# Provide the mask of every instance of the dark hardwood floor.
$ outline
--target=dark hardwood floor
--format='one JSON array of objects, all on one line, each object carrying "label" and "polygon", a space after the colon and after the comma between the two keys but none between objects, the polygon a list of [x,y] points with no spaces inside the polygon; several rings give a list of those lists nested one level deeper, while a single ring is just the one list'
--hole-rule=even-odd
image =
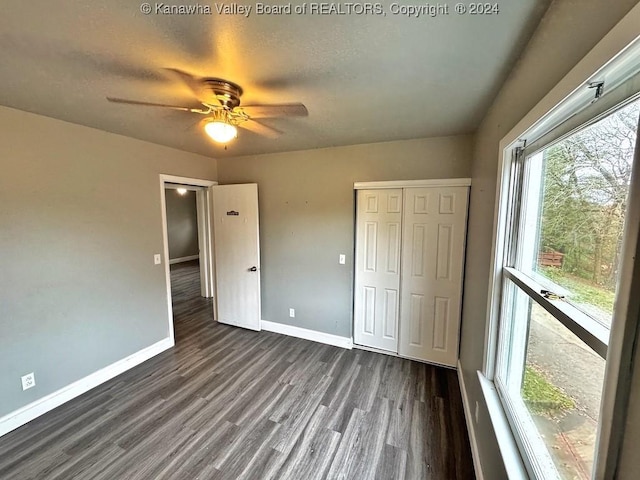
[{"label": "dark hardwood floor", "polygon": [[200,298],[197,262],[172,266],[176,347],[18,429],[0,438],[0,478],[4,480],[57,479],[135,480],[140,479],[343,479],[354,480],[377,479],[474,479],[473,468],[456,372],[385,355],[357,350],[352,351],[267,332],[252,332],[211,322],[211,301]]}]

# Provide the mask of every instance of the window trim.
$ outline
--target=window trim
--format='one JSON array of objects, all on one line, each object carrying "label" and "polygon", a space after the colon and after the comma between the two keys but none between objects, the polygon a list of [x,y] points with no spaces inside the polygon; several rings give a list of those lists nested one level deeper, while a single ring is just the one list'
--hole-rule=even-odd
[{"label": "window trim", "polygon": [[[510,190],[510,167],[515,149],[524,147],[527,134],[538,128],[538,137],[548,134],[559,123],[556,112],[579,90],[598,77],[609,66],[633,48],[640,48],[640,5],[636,5],[500,142],[494,217],[493,241],[490,268],[483,367],[477,374],[494,388],[482,388],[490,410],[490,418],[498,430],[499,424],[498,415],[491,411],[501,407],[495,405],[496,395],[490,394],[490,390],[497,393],[493,384],[498,350],[498,334],[499,314],[502,302],[502,288],[509,218]],[[635,168],[629,193],[628,218],[622,262],[615,313],[616,319],[611,330],[611,340],[607,350],[607,363],[603,393],[594,468],[594,478],[613,479],[616,471],[624,431],[626,412],[630,390],[630,369],[623,367],[633,360],[633,347],[640,322],[640,300],[631,296],[631,288],[637,288],[640,283],[640,257],[635,257],[640,244],[640,168]],[[502,434],[497,436],[501,452],[515,442],[512,431],[512,436],[506,440]],[[508,471],[515,460],[513,456],[502,454]],[[549,125],[552,114],[556,115],[555,125]]]}]

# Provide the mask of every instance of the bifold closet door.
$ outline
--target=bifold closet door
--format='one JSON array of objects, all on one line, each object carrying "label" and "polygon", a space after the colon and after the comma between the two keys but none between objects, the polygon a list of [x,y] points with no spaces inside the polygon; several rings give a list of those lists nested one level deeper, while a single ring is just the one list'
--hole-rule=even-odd
[{"label": "bifold closet door", "polygon": [[357,190],[356,256],[354,322],[354,340],[356,344],[397,352],[398,346],[398,332],[400,269],[402,206],[402,189]]},{"label": "bifold closet door", "polygon": [[456,365],[458,353],[459,332],[468,195],[468,187],[404,188],[404,195],[400,331],[399,354],[406,357],[452,366]]}]

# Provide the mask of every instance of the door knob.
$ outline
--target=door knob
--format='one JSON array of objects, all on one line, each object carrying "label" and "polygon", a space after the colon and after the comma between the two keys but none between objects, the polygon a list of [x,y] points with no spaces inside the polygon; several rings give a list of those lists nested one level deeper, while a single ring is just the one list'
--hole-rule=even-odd
[{"label": "door knob", "polygon": [[255,266],[252,267],[248,270],[251,272],[255,272],[257,271],[257,267]]}]

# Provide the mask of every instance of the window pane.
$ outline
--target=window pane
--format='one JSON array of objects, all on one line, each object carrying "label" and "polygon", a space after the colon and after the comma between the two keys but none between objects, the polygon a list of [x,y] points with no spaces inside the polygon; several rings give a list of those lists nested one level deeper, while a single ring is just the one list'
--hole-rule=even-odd
[{"label": "window pane", "polygon": [[612,317],[627,201],[640,107],[640,103],[636,101],[616,111],[605,118],[531,157],[526,160],[525,192],[522,210],[523,219],[518,249],[518,267],[554,292],[565,296],[571,303],[606,326],[610,326]]},{"label": "window pane", "polygon": [[[593,466],[599,411],[604,377],[605,361],[512,282],[507,281],[505,301],[503,307],[504,318],[510,326],[510,338],[511,348],[502,369],[498,371],[500,382],[505,388],[512,415],[532,455],[540,463],[539,468],[544,473],[555,467],[561,478],[574,479],[590,479]],[[553,465],[545,467],[545,460]]]},{"label": "window pane", "polygon": [[536,303],[532,302],[530,317],[530,327],[523,383],[521,391],[524,402],[538,429],[562,478],[575,479],[590,479],[593,465],[601,395],[604,379],[605,361],[565,327]]}]

